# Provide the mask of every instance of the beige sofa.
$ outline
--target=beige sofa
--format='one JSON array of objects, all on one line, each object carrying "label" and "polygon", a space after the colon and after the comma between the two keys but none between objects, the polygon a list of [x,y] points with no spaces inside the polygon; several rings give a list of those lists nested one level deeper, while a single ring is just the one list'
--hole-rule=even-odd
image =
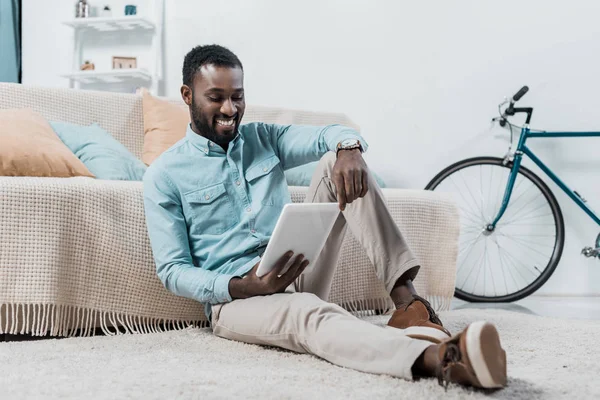
[{"label": "beige sofa", "polygon": [[[108,334],[152,332],[189,326],[208,326],[202,307],[198,302],[176,296],[167,291],[157,278],[145,226],[141,182],[106,181],[89,178],[0,177],[0,333],[69,336],[94,334],[97,327]],[[437,309],[448,309],[454,290],[459,224],[457,209],[452,201],[436,193],[418,190],[384,189],[391,212],[422,264],[421,273],[415,283],[418,290],[428,298]],[[136,157],[141,157],[143,143],[142,100],[137,95],[31,87],[12,84],[0,84],[0,109],[32,108],[51,120],[83,124],[98,123],[126,146]],[[357,313],[387,310],[390,305],[389,296],[374,275],[372,265],[350,232],[346,238],[329,300]],[[352,124],[344,115],[307,112],[248,106],[245,121],[312,124],[317,125],[332,123]],[[307,188],[291,187],[293,202],[302,201]]]}]

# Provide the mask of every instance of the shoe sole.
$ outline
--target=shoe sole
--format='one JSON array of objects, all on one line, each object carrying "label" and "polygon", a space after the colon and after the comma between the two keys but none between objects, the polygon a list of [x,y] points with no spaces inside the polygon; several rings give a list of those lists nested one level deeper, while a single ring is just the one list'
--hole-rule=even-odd
[{"label": "shoe sole", "polygon": [[450,338],[450,336],[440,330],[435,328],[425,327],[409,327],[403,330],[406,335],[414,339],[425,340],[438,344],[439,343]]},{"label": "shoe sole", "polygon": [[477,378],[482,388],[500,388],[506,385],[507,374],[506,363],[506,354],[501,346],[498,332],[494,325],[483,321],[479,321],[468,326],[466,333],[466,345],[467,355]]}]

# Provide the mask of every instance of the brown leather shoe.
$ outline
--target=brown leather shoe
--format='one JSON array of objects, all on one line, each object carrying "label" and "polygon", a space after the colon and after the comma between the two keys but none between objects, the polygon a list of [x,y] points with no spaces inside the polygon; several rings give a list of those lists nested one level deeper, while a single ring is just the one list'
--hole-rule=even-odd
[{"label": "brown leather shoe", "polygon": [[426,340],[430,341],[434,343],[439,343],[450,338],[451,336],[450,332],[444,328],[441,321],[427,300],[417,295],[413,295],[413,299],[406,307],[396,310],[392,315],[388,323],[389,326],[402,329],[407,336],[417,339]]},{"label": "brown leather shoe", "polygon": [[450,382],[482,388],[500,388],[505,386],[507,378],[506,354],[501,346],[498,332],[493,324],[483,321],[471,324],[459,334],[443,342],[440,346],[439,355],[440,361],[437,372],[438,382],[443,386],[447,387]]}]

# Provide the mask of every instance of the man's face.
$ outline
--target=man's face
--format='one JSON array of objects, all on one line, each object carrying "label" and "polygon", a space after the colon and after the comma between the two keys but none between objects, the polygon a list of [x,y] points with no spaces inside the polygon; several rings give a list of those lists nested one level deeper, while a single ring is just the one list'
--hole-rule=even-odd
[{"label": "man's face", "polygon": [[204,65],[196,74],[191,88],[183,84],[181,91],[184,100],[190,109],[192,127],[198,133],[215,143],[226,149],[228,144],[236,137],[245,109],[245,102],[243,86],[243,72],[240,68],[222,67],[211,65]]}]

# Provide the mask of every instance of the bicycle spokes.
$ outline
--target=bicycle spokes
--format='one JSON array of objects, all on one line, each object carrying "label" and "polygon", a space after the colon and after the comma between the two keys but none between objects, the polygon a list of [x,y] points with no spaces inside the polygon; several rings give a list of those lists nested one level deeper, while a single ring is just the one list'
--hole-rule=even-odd
[{"label": "bicycle spokes", "polygon": [[452,193],[461,214],[461,225],[456,282],[457,295],[463,294],[470,299],[507,299],[537,283],[547,275],[545,271],[553,265],[550,261],[555,259],[555,251],[558,235],[556,209],[549,199],[542,184],[525,174],[533,174],[524,169],[517,174],[511,196],[505,211],[495,226],[491,224],[499,213],[511,171],[510,165],[503,165],[502,160],[493,158],[464,160],[464,164],[452,167],[435,182],[435,190]]}]

